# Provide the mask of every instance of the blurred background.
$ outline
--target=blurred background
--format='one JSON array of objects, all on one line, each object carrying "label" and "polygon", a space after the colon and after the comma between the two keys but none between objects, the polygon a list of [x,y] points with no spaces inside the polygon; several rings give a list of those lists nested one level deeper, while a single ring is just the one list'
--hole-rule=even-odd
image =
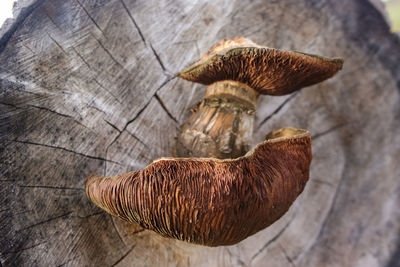
[{"label": "blurred background", "polygon": [[392,31],[396,32],[400,32],[400,0],[393,0],[389,1],[386,1],[385,6],[386,4],[386,8],[389,14],[389,16],[392,22]]},{"label": "blurred background", "polygon": [[391,26],[392,32],[395,32],[399,33],[400,31],[400,0],[382,0],[382,1],[384,4],[386,11],[391,23]]},{"label": "blurred background", "polygon": [[[400,0],[373,0],[373,2],[382,2],[386,10],[388,18],[390,19],[392,31],[395,32],[400,33]],[[12,7],[15,1],[16,0],[1,0],[0,5],[0,26],[4,23],[7,18],[11,18],[12,16]]]},{"label": "blurred background", "polygon": [[5,21],[7,18],[11,18],[12,16],[12,9],[14,2],[17,2],[14,0],[2,0],[0,3],[0,25],[2,25]]}]

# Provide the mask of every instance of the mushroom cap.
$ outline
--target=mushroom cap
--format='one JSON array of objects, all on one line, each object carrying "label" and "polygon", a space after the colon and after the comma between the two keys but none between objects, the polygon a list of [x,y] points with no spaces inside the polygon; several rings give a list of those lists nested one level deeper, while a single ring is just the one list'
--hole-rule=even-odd
[{"label": "mushroom cap", "polygon": [[260,46],[245,38],[239,38],[237,37],[232,40],[224,39],[215,45],[203,56],[196,62],[192,64],[180,72],[176,74],[177,76],[190,81],[208,85],[218,81],[229,80],[237,81],[245,84],[251,87],[261,94],[276,95],[283,95],[291,93],[304,87],[310,86],[323,81],[333,76],[342,68],[343,60],[338,58],[328,58],[316,55],[278,49]]},{"label": "mushroom cap", "polygon": [[281,217],[289,208],[298,195],[302,192],[309,177],[309,168],[311,161],[311,139],[308,131],[292,128],[285,128],[268,135],[268,139],[242,157],[236,159],[222,160],[211,158],[162,158],[154,162],[142,170],[111,177],[89,176],[86,182],[86,194],[91,201],[113,215],[129,221],[137,223],[164,236],[208,246],[232,245],[265,228]]}]

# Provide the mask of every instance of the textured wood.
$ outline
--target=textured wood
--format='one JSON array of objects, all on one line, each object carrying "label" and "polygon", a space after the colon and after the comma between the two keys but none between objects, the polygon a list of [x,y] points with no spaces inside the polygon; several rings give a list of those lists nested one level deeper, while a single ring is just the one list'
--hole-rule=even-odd
[{"label": "textured wood", "polygon": [[[208,1],[47,0],[21,13],[10,34],[1,38],[0,99],[0,259],[3,266],[130,266],[134,265],[225,266],[381,266],[398,264],[400,256],[400,186],[399,182],[400,134],[399,98],[400,78],[400,37],[391,34],[381,14],[366,0]],[[332,79],[289,96],[278,97],[260,96],[255,129],[254,144],[259,143],[270,130],[288,126],[308,129],[313,139],[313,158],[309,181],[303,193],[285,216],[271,226],[234,246],[209,248],[163,238],[111,217],[86,200],[84,189],[85,176],[89,173],[108,175],[138,170],[160,156],[170,156],[173,152],[178,126],[188,118],[190,107],[200,101],[205,92],[205,87],[176,79],[170,76],[198,58],[219,39],[243,36],[266,46],[343,58],[345,63],[341,72]]]}]

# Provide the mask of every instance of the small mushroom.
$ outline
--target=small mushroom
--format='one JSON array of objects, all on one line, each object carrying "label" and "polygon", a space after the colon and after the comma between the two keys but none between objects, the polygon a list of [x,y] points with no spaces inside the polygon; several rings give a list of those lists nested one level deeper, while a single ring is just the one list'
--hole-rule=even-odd
[{"label": "small mushroom", "polygon": [[311,139],[308,131],[292,128],[285,128],[269,134],[266,140],[240,158],[223,160],[212,158],[160,158],[142,170],[110,177],[88,176],[86,183],[86,194],[91,201],[109,213],[128,221],[137,223],[143,227],[155,231],[163,236],[209,246],[232,245],[265,228],[282,216],[302,191],[309,177],[309,167],[311,160]]},{"label": "small mushroom", "polygon": [[208,85],[205,97],[201,103],[194,111],[188,121],[181,126],[180,134],[177,141],[177,154],[181,157],[201,157],[234,158],[244,155],[249,149],[251,144],[257,101],[259,94],[276,95],[286,95],[307,86],[313,85],[333,76],[342,68],[343,60],[335,58],[331,59],[315,55],[277,49],[260,46],[245,38],[235,38],[231,40],[226,39],[219,42],[197,61],[176,75],[190,81]]}]

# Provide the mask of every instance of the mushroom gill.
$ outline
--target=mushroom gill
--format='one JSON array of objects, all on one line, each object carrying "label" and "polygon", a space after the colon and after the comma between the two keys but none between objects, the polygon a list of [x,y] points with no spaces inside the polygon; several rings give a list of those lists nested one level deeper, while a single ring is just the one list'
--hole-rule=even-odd
[{"label": "mushroom gill", "polygon": [[317,55],[271,48],[258,45],[251,41],[245,38],[235,38],[232,40],[226,39],[221,41],[212,47],[203,57],[180,72],[176,74],[177,76],[190,81],[209,85],[216,82],[228,80],[240,82],[252,88],[261,94],[276,95],[285,95],[300,89],[323,81],[333,76],[342,68],[343,60],[339,58],[328,58]]},{"label": "mushroom gill", "polygon": [[315,55],[277,49],[261,46],[245,38],[223,39],[215,45],[203,56],[197,61],[175,75],[190,81],[207,85],[206,95],[185,123],[181,125],[176,147],[177,155],[181,157],[202,157],[235,158],[244,155],[250,148],[256,114],[258,97],[263,94],[272,95],[285,95],[300,89],[323,81],[333,76],[342,68],[343,60],[336,58],[328,58]]},{"label": "mushroom gill", "polygon": [[309,177],[309,168],[311,161],[311,139],[308,131],[292,128],[285,128],[269,134],[266,140],[258,145],[244,156],[236,159],[222,160],[214,158],[160,158],[142,170],[109,177],[88,175],[86,183],[86,194],[91,201],[109,213],[128,221],[137,223],[147,229],[155,231],[163,236],[209,246],[232,245],[265,228],[281,217],[303,190]]}]

